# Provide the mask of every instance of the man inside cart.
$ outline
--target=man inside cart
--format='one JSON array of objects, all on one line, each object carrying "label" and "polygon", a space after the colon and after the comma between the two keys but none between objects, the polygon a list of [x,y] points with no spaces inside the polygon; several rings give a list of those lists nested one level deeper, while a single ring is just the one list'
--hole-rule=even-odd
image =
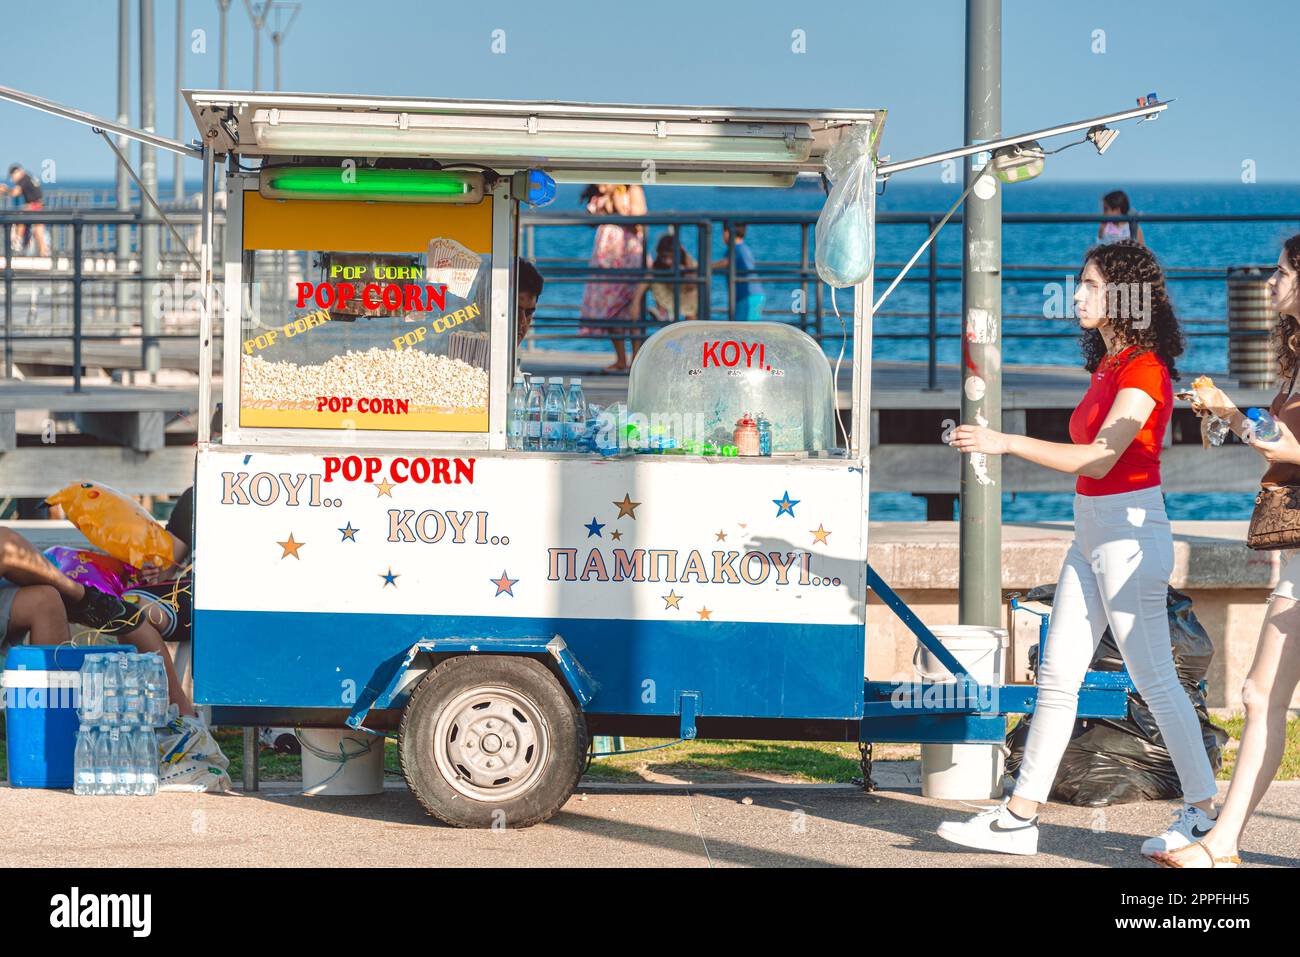
[{"label": "man inside cart", "polygon": [[120,638],[142,652],[159,654],[166,667],[170,699],[181,715],[194,715],[194,707],[175,673],[169,653],[158,630],[149,623],[140,621],[138,612],[116,597],[73,580],[54,567],[34,545],[13,529],[0,527],[0,633],[5,643],[20,643],[26,635],[32,645],[57,645],[71,642],[70,623],[80,624],[106,635]]},{"label": "man inside cart", "polygon": [[544,280],[537,268],[530,261],[520,258],[518,262],[517,275],[517,346],[521,345],[532,323],[540,297],[544,287]]}]

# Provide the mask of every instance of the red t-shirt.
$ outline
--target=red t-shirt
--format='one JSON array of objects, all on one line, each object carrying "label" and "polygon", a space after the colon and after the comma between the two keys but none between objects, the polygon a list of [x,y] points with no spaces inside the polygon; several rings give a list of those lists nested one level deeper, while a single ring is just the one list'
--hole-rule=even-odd
[{"label": "red t-shirt", "polygon": [[1104,478],[1077,477],[1076,493],[1092,496],[1114,494],[1160,485],[1160,451],[1172,412],[1173,401],[1171,380],[1167,367],[1153,351],[1136,352],[1137,346],[1131,346],[1115,356],[1105,358],[1094,373],[1088,390],[1071,417],[1069,425],[1071,440],[1077,444],[1087,444],[1094,441],[1110,410],[1117,392],[1124,388],[1138,388],[1155,399],[1155,407],[1132,442]]}]

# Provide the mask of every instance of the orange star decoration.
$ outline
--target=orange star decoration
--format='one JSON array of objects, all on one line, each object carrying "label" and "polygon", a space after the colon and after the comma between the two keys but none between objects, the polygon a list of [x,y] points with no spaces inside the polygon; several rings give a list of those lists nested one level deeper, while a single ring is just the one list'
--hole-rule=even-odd
[{"label": "orange star decoration", "polygon": [[715,533],[715,541],[726,541],[726,534],[724,530],[720,530]]},{"label": "orange star decoration", "polygon": [[828,544],[827,538],[831,532],[827,530],[825,530],[823,525],[819,523],[819,528],[816,530],[811,530],[810,534],[812,534],[814,539],[814,543]]},{"label": "orange star decoration", "polygon": [[712,611],[703,606],[697,613],[700,617],[700,620],[711,620]]},{"label": "orange star decoration", "polygon": [[298,550],[306,543],[294,541],[292,532],[286,541],[280,541],[276,543],[283,549],[282,559],[291,555],[300,561]]},{"label": "orange star decoration", "polygon": [[378,490],[377,497],[386,496],[391,497],[391,491],[394,486],[386,480],[377,483],[373,483]]},{"label": "orange star decoration", "polygon": [[669,596],[661,596],[665,603],[665,610],[670,608],[680,610],[680,601],[683,596],[676,595],[675,590],[670,590]]},{"label": "orange star decoration", "polygon": [[622,539],[622,531],[615,530],[610,533],[611,540],[617,541]]},{"label": "orange star decoration", "polygon": [[625,493],[624,499],[620,502],[616,501],[612,503],[619,509],[618,519],[626,516],[636,520],[635,508],[643,503],[631,501],[629,493]]}]

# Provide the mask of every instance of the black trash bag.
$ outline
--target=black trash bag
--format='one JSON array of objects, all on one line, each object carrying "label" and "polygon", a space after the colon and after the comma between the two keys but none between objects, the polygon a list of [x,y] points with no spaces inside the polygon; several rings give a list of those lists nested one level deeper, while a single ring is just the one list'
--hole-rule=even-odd
[{"label": "black trash bag", "polygon": [[[1181,797],[1182,787],[1150,710],[1137,692],[1129,692],[1126,719],[1077,719],[1049,796],[1056,802],[1095,807],[1139,801]],[[1213,643],[1191,609],[1191,598],[1170,587],[1166,596],[1173,656],[1177,675],[1198,716],[1207,755],[1216,774],[1222,763],[1222,749],[1229,739],[1226,733],[1211,724],[1200,683],[1208,672],[1214,654]],[[1009,753],[1006,766],[1009,774],[1017,774],[1033,716],[1027,714],[1005,738]],[[1108,627],[1091,664],[1091,671],[1117,672],[1125,666]],[[1051,605],[1055,584],[1036,587],[1026,594],[1026,599]],[[1036,674],[1037,646],[1030,652],[1030,667]]]}]

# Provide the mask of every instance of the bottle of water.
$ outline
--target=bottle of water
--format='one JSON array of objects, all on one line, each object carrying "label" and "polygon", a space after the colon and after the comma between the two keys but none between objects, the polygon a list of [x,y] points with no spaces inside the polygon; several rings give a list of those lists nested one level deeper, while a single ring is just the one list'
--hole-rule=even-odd
[{"label": "bottle of water", "polygon": [[514,376],[513,384],[508,399],[508,427],[507,431],[508,447],[513,450],[522,450],[524,446],[524,435],[527,412],[528,395],[524,385],[523,376]]},{"label": "bottle of water", "polygon": [[145,710],[144,665],[146,656],[136,653],[122,654],[122,711],[138,714]]},{"label": "bottle of water", "polygon": [[[84,723],[79,728],[74,754],[74,793],[78,795],[88,795],[95,792],[96,778],[94,759],[94,750],[96,742],[95,734],[91,725]],[[87,656],[91,658],[100,656]]]},{"label": "bottle of water", "polygon": [[542,447],[544,451],[556,452],[564,450],[564,412],[565,402],[562,377],[549,377],[543,406],[542,427]]},{"label": "bottle of water", "polygon": [[772,433],[771,424],[762,413],[759,413],[756,424],[758,432],[759,442],[759,456],[770,456],[772,453]]},{"label": "bottle of water", "polygon": [[542,387],[539,380],[534,379],[527,392],[524,443],[525,450],[532,451],[540,451],[542,447],[541,435],[544,399]]},{"label": "bottle of water", "polygon": [[111,739],[110,758],[114,774],[111,793],[118,795],[132,795],[135,791],[137,776],[133,743],[134,727],[129,725],[118,728],[113,728],[110,734]]},{"label": "bottle of water", "polygon": [[124,656],[120,652],[102,656],[105,660],[103,666],[103,692],[102,699],[103,707],[102,712],[106,722],[116,721],[116,716],[122,712],[122,660]]},{"label": "bottle of water", "polygon": [[92,793],[96,795],[105,795],[113,793],[115,779],[112,748],[110,737],[111,730],[108,725],[100,725],[96,734],[92,750],[95,781]]},{"label": "bottle of water", "polygon": [[165,666],[160,656],[156,654],[145,655],[146,665],[144,677],[145,689],[145,711],[142,723],[154,728],[165,723],[167,708],[169,703],[167,674]]},{"label": "bottle of water", "polygon": [[82,720],[87,723],[100,720],[103,716],[104,654],[87,654],[83,660],[78,711]]},{"label": "bottle of water", "polygon": [[580,377],[572,377],[566,394],[565,409],[565,451],[577,451],[581,440],[586,431],[588,411]]},{"label": "bottle of water", "polygon": [[1281,436],[1281,431],[1275,419],[1267,409],[1259,408],[1252,408],[1247,411],[1246,415],[1254,427],[1254,436],[1258,441],[1271,442],[1277,441]]},{"label": "bottle of water", "polygon": [[134,761],[137,776],[135,794],[143,796],[151,796],[157,793],[159,773],[159,753],[155,734],[152,727],[141,727],[136,730],[134,744]]}]

